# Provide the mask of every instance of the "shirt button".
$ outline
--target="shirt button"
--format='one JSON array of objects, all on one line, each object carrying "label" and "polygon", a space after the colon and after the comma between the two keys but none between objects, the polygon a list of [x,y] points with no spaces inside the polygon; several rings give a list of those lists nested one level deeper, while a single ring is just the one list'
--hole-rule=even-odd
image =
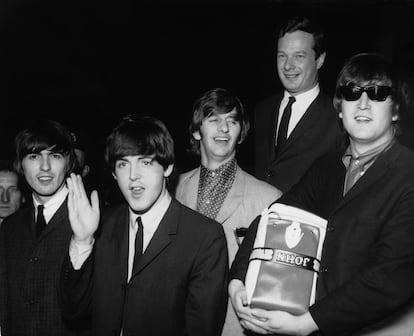
[{"label": "shirt button", "polygon": [[35,257],[30,258],[29,261],[33,263],[33,262],[37,262],[39,259],[39,258],[35,256]]},{"label": "shirt button", "polygon": [[328,271],[328,269],[323,267],[324,268],[321,268],[319,272],[321,273],[325,273],[325,275]]},{"label": "shirt button", "polygon": [[328,226],[327,229],[328,232],[331,232],[335,231],[335,227],[333,226]]}]

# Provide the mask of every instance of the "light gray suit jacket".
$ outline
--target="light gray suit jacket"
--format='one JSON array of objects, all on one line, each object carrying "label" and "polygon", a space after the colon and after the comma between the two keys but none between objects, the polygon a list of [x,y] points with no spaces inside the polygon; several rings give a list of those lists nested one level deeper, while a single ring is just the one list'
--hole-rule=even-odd
[{"label": "light gray suit jacket", "polygon": [[[281,196],[281,192],[277,189],[266,182],[260,181],[237,166],[236,176],[232,186],[222,205],[220,210],[215,220],[222,224],[226,236],[229,255],[229,264],[232,262],[238,249],[238,245],[234,233],[234,229],[240,227],[248,227],[251,222],[271,203]],[[200,173],[200,167],[180,175],[175,195],[178,201],[191,208],[196,210],[198,189]],[[243,330],[239,323],[230,303],[229,304],[222,336],[235,336],[244,335]]]}]

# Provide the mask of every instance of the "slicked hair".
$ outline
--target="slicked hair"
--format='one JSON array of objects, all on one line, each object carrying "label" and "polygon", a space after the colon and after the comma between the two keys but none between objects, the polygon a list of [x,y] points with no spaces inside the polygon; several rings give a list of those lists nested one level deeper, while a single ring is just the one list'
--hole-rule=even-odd
[{"label": "slicked hair", "polygon": [[301,31],[306,32],[313,35],[314,41],[313,48],[315,52],[315,59],[318,59],[320,55],[326,52],[326,45],[324,33],[321,26],[317,23],[313,21],[306,17],[300,16],[295,16],[288,19],[279,31],[278,36],[279,39],[283,37],[286,33],[293,33],[297,31]]}]

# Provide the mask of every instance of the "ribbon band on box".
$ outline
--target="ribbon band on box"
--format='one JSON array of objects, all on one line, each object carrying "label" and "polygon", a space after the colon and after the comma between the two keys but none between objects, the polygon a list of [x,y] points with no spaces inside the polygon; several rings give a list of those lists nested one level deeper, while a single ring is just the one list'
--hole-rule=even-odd
[{"label": "ribbon band on box", "polygon": [[255,260],[259,260],[282,264],[290,266],[297,267],[318,273],[320,268],[320,261],[313,257],[306,255],[284,250],[264,247],[253,248],[249,261]]}]

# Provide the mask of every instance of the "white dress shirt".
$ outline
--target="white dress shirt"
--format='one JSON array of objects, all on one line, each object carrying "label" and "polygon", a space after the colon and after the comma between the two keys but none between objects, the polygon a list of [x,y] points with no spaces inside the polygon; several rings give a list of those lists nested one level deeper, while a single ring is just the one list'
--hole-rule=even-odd
[{"label": "white dress shirt", "polygon": [[[293,130],[302,118],[309,107],[319,94],[320,89],[318,84],[310,90],[295,96],[295,101],[292,106],[292,113],[289,121],[287,133],[287,137],[289,137]],[[288,103],[289,98],[291,95],[285,90],[283,99],[282,100],[279,109],[277,128],[275,140],[277,136],[283,112]]]},{"label": "white dress shirt", "polygon": [[[158,202],[151,207],[147,212],[141,215],[136,214],[129,208],[129,235],[128,270],[128,276],[127,281],[129,281],[131,277],[135,250],[135,239],[138,226],[137,228],[136,218],[140,215],[143,225],[143,253],[144,253],[154,234],[159,225],[171,202],[171,195],[167,191],[161,197]],[[79,270],[92,251],[94,240],[88,245],[78,243],[72,238],[69,249],[69,253],[72,264],[75,270]]]},{"label": "white dress shirt", "polygon": [[[45,203],[42,205],[44,206],[43,213],[46,223],[47,225],[51,219],[56,212],[63,203],[65,200],[68,194],[68,190],[66,186],[64,186],[61,190],[57,192],[54,196]],[[34,195],[32,195],[34,207],[35,209],[34,218],[37,218],[37,207],[42,204],[36,199]]]}]

